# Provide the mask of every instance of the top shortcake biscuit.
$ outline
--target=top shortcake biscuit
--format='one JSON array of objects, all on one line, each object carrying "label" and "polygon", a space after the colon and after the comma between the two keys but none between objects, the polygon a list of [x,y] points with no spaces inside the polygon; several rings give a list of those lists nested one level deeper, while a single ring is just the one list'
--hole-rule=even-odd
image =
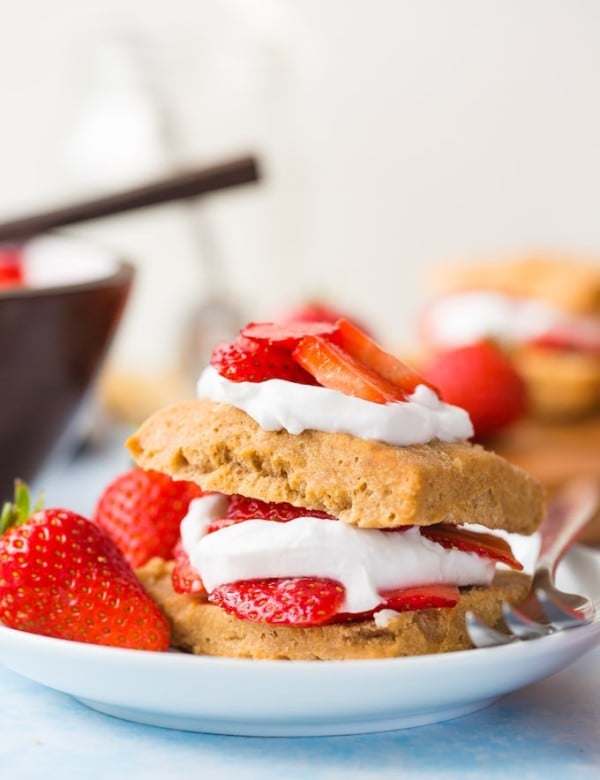
[{"label": "top shortcake biscuit", "polygon": [[265,431],[244,412],[227,404],[204,400],[191,400],[162,409],[149,418],[127,443],[135,461],[145,469],[159,470],[177,479],[196,481],[204,490],[243,495],[267,501],[284,502],[329,513],[343,522],[367,528],[388,528],[411,524],[428,525],[442,522],[455,524],[480,523],[490,528],[527,534],[535,531],[541,522],[543,509],[542,489],[532,478],[497,455],[469,442],[432,442],[428,444],[400,446],[361,439],[350,435],[309,430],[295,436],[284,431]]}]

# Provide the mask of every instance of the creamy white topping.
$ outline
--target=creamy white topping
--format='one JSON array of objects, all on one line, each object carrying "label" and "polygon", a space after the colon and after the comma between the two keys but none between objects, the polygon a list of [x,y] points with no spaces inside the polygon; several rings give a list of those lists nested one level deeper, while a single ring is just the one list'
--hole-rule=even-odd
[{"label": "creamy white topping", "polygon": [[247,413],[265,430],[272,431],[284,429],[290,434],[298,434],[305,430],[347,433],[363,439],[376,440],[395,445],[425,444],[436,438],[449,442],[467,439],[473,435],[473,428],[467,412],[458,407],[443,403],[431,389],[420,384],[407,401],[382,404],[367,401],[326,388],[301,384],[277,379],[260,382],[233,382],[221,376],[213,367],[209,366],[202,373],[197,386],[198,396],[231,405]]},{"label": "creamy white topping", "polygon": [[395,610],[391,609],[383,609],[375,613],[373,617],[375,625],[379,628],[386,628],[393,619],[400,614],[400,613]]},{"label": "creamy white topping", "polygon": [[573,322],[575,318],[544,302],[538,300],[517,298],[497,292],[476,290],[460,292],[443,297],[433,303],[426,314],[425,325],[425,336],[439,347],[453,348],[466,345],[475,341],[487,338],[494,338],[512,343],[524,343],[539,337],[557,327]]},{"label": "creamy white topping", "polygon": [[338,581],[345,587],[345,601],[340,611],[359,613],[373,609],[381,603],[380,592],[397,588],[437,583],[454,584],[460,586],[490,584],[496,567],[493,562],[473,554],[445,548],[421,536],[417,526],[398,532],[355,528],[341,522],[303,516],[283,523],[263,520],[249,520],[206,534],[207,527],[213,519],[224,515],[228,499],[219,495],[208,495],[192,501],[181,525],[181,538],[191,563],[199,572],[208,592],[222,584],[258,578],[314,576]]}]

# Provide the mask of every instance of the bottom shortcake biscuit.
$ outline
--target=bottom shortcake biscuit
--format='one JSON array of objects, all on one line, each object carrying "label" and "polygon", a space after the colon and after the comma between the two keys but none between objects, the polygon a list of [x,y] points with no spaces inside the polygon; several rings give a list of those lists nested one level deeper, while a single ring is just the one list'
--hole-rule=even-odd
[{"label": "bottom shortcake biscuit", "polygon": [[528,575],[510,571],[498,571],[492,585],[461,588],[461,599],[455,607],[402,612],[391,617],[385,625],[377,625],[374,619],[330,624],[308,628],[277,626],[241,620],[197,597],[175,593],[171,583],[172,563],[156,557],[136,571],[142,583],[172,624],[172,646],[197,654],[262,659],[315,660],[336,660],[399,657],[462,650],[472,647],[465,628],[465,612],[471,610],[491,626],[501,622],[501,605],[503,601],[518,605],[528,593],[530,579]]}]

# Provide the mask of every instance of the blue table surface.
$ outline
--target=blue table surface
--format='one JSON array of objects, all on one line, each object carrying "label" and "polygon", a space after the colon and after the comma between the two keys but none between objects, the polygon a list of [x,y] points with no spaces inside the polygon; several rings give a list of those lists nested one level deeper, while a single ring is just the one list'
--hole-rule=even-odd
[{"label": "blue table surface", "polygon": [[[68,696],[43,687],[0,667],[0,777],[24,779],[51,776],[140,780],[193,777],[203,780],[226,778],[326,778],[332,780],[351,778],[505,778],[518,773],[519,778],[600,778],[600,647],[552,677],[512,694],[481,712],[448,722],[400,731],[350,737],[310,738],[257,738],[221,736],[166,730],[123,721],[92,711]],[[56,458],[36,482],[45,489],[46,505],[63,504],[88,515],[104,485],[130,463],[120,444],[121,431],[115,438],[72,459]]]}]

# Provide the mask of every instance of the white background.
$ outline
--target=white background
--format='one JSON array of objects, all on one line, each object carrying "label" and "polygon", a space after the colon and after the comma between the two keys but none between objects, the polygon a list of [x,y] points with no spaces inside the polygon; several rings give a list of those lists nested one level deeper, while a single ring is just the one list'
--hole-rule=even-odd
[{"label": "white background", "polygon": [[[429,267],[461,257],[488,259],[509,251],[541,248],[596,252],[600,246],[600,3],[588,0],[278,0],[203,2],[199,0],[103,0],[102,4],[62,0],[0,4],[0,218],[157,171],[165,162],[148,141],[138,140],[130,116],[111,139],[109,131],[88,134],[81,149],[81,129],[98,94],[92,68],[99,44],[127,30],[150,63],[149,78],[178,137],[168,164],[208,161],[253,150],[263,161],[263,185],[215,198],[203,208],[215,236],[228,296],[244,305],[248,318],[265,318],[290,302],[319,293],[364,318],[388,341],[409,343],[417,312],[428,294],[422,278]],[[205,273],[191,241],[187,214],[177,207],[95,225],[84,230],[134,257],[140,269],[139,286],[120,349],[146,366],[168,363],[191,307],[207,293]]]}]

